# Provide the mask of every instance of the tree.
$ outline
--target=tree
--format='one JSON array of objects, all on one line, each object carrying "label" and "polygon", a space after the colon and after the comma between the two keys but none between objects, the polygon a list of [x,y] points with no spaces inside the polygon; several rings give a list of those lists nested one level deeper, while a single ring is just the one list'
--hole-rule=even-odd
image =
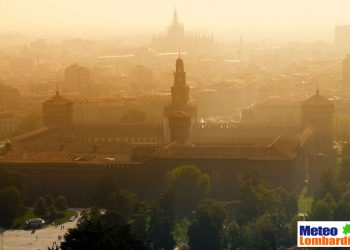
[{"label": "tree", "polygon": [[282,207],[282,203],[281,199],[275,190],[269,187],[259,179],[259,178],[256,174],[252,174],[247,176],[240,184],[240,202],[238,216],[238,220],[240,224],[244,224],[249,222],[249,221],[258,217],[268,212],[273,213],[279,211]]},{"label": "tree", "polygon": [[124,249],[137,250],[150,249],[144,245],[142,241],[138,239],[133,235],[131,233],[130,227],[122,216],[115,213],[108,213],[104,215],[100,215],[94,220],[87,219],[78,223],[77,228],[69,229],[67,234],[64,237],[64,242],[61,243],[61,250],[71,250],[88,249],[95,250],[104,249],[115,250]]},{"label": "tree", "polygon": [[232,250],[235,249],[239,248],[239,247],[241,243],[241,230],[239,224],[238,225],[237,221],[233,220],[228,226],[226,232],[226,236],[227,248]]},{"label": "tree", "polygon": [[168,191],[159,198],[158,199],[152,210],[149,233],[151,242],[152,242],[153,248],[158,249],[171,250],[174,248],[175,244],[172,233],[174,228],[174,194],[170,191]]},{"label": "tree", "polygon": [[68,206],[67,205],[67,201],[65,197],[61,195],[60,195],[56,197],[54,205],[57,211],[61,212],[65,212],[66,211]]},{"label": "tree", "polygon": [[113,211],[120,214],[126,218],[130,218],[134,210],[137,200],[137,195],[127,190],[122,189],[111,194],[107,197],[106,205],[106,209]]},{"label": "tree", "polygon": [[[336,205],[334,209],[333,218],[333,219],[339,221],[346,220],[350,219],[350,191],[345,191],[342,195],[340,200]],[[344,190],[349,190],[349,184],[348,184],[344,186]]]},{"label": "tree", "polygon": [[297,230],[297,216],[294,216],[289,222],[285,223],[285,214],[275,213],[266,213],[251,221],[243,227],[242,233],[241,246],[239,247],[244,247],[246,249],[288,249],[296,245],[296,239],[295,235]]},{"label": "tree", "polygon": [[334,210],[334,220],[339,221],[350,220],[350,201],[344,200],[342,200],[338,202]]},{"label": "tree", "polygon": [[211,190],[211,183],[209,175],[201,172],[199,168],[193,165],[186,165],[179,167],[175,168],[170,174],[169,180],[169,184],[170,188],[175,192],[176,198],[177,209],[180,215],[189,215],[195,210],[201,200],[202,201],[210,192]]},{"label": "tree", "polygon": [[10,226],[13,220],[14,219],[19,215],[20,215],[23,210],[23,205],[20,191],[16,188],[12,186],[4,189],[0,190],[0,226],[6,227]]},{"label": "tree", "polygon": [[188,244],[188,228],[190,224],[190,221],[186,218],[184,218],[176,224],[173,232],[174,238],[177,244],[177,246],[186,245]]},{"label": "tree", "polygon": [[224,209],[216,202],[209,202],[211,203],[204,204],[199,207],[196,212],[196,218],[192,222],[188,229],[189,245],[191,250],[217,250],[222,249],[224,240],[224,236],[223,225],[226,218],[226,213]]},{"label": "tree", "polygon": [[47,206],[54,205],[55,200],[51,194],[47,194],[43,196],[45,197],[44,198]]},{"label": "tree", "polygon": [[150,242],[148,232],[150,224],[149,208],[147,204],[141,203],[138,202],[135,206],[134,212],[131,217],[130,221],[131,231],[133,235],[139,239],[142,239],[145,245],[149,245]]},{"label": "tree", "polygon": [[297,245],[297,239],[295,236],[295,232],[297,232],[297,223],[300,219],[298,214],[295,214],[294,216],[286,225],[287,232],[281,240],[281,243],[285,246],[289,248]]},{"label": "tree", "polygon": [[51,204],[51,206],[50,204],[47,208],[47,219],[53,220],[57,218],[58,216],[57,210],[56,210],[55,206]]},{"label": "tree", "polygon": [[48,207],[46,201],[43,197],[39,197],[34,205],[34,213],[39,216],[42,217],[46,218],[48,215]]},{"label": "tree", "polygon": [[281,209],[283,213],[284,212],[287,218],[290,219],[294,217],[297,214],[298,210],[298,202],[296,194],[293,192],[288,192],[285,188],[279,187],[276,191],[280,198],[282,204]]},{"label": "tree", "polygon": [[[341,167],[339,171],[339,177],[340,181],[346,182],[350,182],[350,158],[348,157],[344,158],[343,157]],[[350,148],[350,144],[348,143],[344,145],[343,152],[346,150],[349,156]]]},{"label": "tree", "polygon": [[112,177],[106,177],[102,179],[99,181],[95,194],[93,198],[93,201],[97,206],[105,208],[107,204],[107,198],[108,196],[116,191],[117,191],[117,185],[115,181]]},{"label": "tree", "polygon": [[101,213],[97,206],[96,208],[96,206],[86,209],[84,209],[81,213],[81,215],[79,219],[78,220],[78,224],[83,222],[86,221],[90,221],[94,222],[98,220],[98,219],[101,215]]},{"label": "tree", "polygon": [[120,123],[127,124],[140,124],[145,122],[147,117],[145,112],[143,110],[135,109],[129,109],[123,113],[119,121]]},{"label": "tree", "polygon": [[0,169],[0,190],[5,188],[8,187],[12,186],[16,187],[19,191],[23,191],[23,189],[24,177],[18,174],[2,169]]},{"label": "tree", "polygon": [[341,192],[340,191],[339,183],[336,177],[335,171],[331,169],[328,169],[323,172],[321,177],[320,180],[320,184],[318,189],[315,193],[314,198],[318,200],[324,199],[327,194],[327,193],[331,195],[334,200],[337,201],[340,199]]},{"label": "tree", "polygon": [[311,211],[308,217],[309,220],[314,221],[331,221],[333,218],[334,210],[336,206],[336,203],[332,197],[331,194],[327,193],[324,198],[325,199],[314,200],[311,207]]},{"label": "tree", "polygon": [[274,250],[278,248],[279,244],[278,243],[281,226],[275,221],[276,217],[270,213],[266,213],[261,216],[255,220],[247,224],[244,229],[243,244],[245,248],[250,249],[266,249],[266,250],[270,249]]}]

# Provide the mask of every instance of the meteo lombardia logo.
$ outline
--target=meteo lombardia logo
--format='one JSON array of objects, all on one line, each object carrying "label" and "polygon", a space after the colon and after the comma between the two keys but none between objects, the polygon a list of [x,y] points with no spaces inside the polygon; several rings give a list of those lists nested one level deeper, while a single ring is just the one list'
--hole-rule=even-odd
[{"label": "meteo lombardia logo", "polygon": [[350,247],[350,221],[298,221],[298,247]]}]

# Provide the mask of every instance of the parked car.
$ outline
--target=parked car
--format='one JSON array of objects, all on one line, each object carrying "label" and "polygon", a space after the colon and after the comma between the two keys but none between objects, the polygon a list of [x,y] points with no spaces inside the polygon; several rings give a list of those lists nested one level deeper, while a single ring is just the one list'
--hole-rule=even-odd
[{"label": "parked car", "polygon": [[69,221],[74,221],[76,218],[76,216],[71,216],[73,217],[70,217]]}]

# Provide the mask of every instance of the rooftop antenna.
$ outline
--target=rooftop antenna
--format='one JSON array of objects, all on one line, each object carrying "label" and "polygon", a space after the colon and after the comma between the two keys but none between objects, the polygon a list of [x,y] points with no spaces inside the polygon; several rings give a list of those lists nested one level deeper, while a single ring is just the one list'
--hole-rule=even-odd
[{"label": "rooftop antenna", "polygon": [[316,94],[318,97],[319,93],[319,82],[317,80],[317,84],[316,82],[317,85]]}]

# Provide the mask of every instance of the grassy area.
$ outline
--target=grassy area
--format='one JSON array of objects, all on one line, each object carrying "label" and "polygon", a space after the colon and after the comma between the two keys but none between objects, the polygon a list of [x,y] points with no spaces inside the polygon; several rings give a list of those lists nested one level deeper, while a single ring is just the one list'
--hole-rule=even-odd
[{"label": "grassy area", "polygon": [[25,220],[36,217],[32,209],[28,208],[27,208],[23,215],[19,217],[18,217],[13,221],[12,228],[15,229],[24,229],[26,226]]},{"label": "grassy area", "polygon": [[302,191],[299,196],[298,201],[298,209],[299,213],[309,213],[309,212],[311,209],[311,204],[313,200],[313,197],[311,196],[307,196],[307,187],[304,187]]},{"label": "grassy area", "polygon": [[62,217],[56,219],[52,222],[50,223],[55,223],[57,225],[62,224],[68,221],[69,221],[69,220],[72,216],[76,216],[77,218],[78,214],[76,212],[67,210],[67,212],[66,210]]},{"label": "grassy area", "polygon": [[[31,218],[40,217],[36,215],[35,215],[32,208],[27,208],[23,215],[15,219],[11,227],[13,229],[25,229],[26,227],[26,223],[25,221]],[[62,224],[68,221],[73,216],[77,216],[77,213],[73,211],[68,211],[68,210],[63,213],[64,214],[59,215],[56,219],[52,220],[47,220],[47,224],[51,224],[53,223],[57,225]]]}]

